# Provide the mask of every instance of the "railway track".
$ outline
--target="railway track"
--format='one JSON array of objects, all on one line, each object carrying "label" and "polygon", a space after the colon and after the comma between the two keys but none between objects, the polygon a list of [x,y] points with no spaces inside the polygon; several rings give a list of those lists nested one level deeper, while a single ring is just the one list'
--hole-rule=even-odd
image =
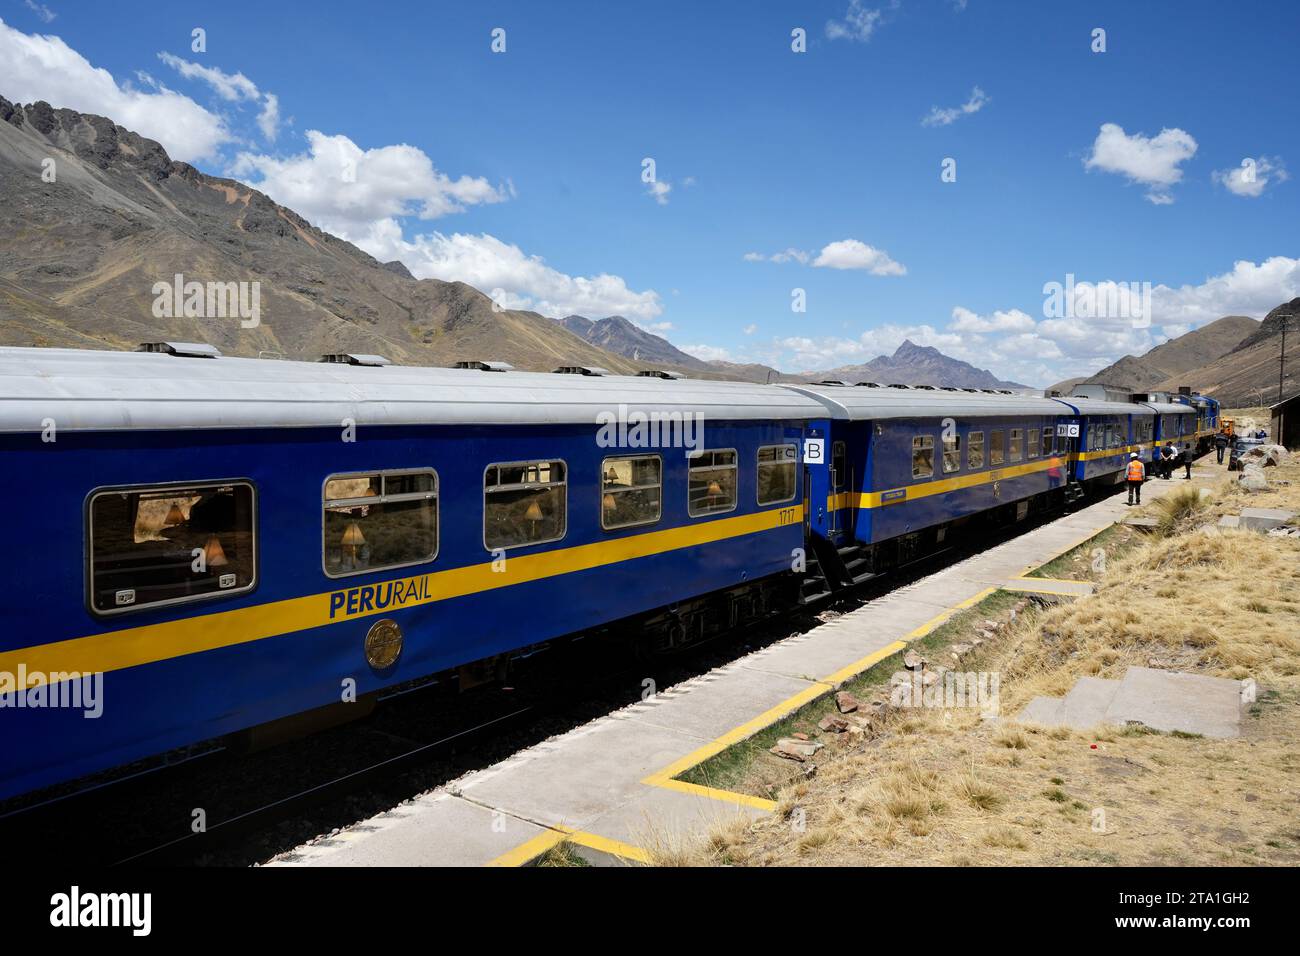
[{"label": "railway track", "polygon": [[261,751],[247,753],[219,746],[179,755],[159,767],[139,768],[75,791],[56,793],[34,803],[0,808],[0,831],[9,846],[93,865],[252,865],[318,836],[388,809],[412,797],[637,700],[647,675],[660,687],[670,686],[819,623],[815,611],[850,608],[1092,502],[1093,496],[984,537],[931,554],[855,588],[815,609],[791,608],[654,663],[644,662],[621,642],[575,641],[523,661],[507,685],[453,695],[437,682],[400,693],[365,718]]}]

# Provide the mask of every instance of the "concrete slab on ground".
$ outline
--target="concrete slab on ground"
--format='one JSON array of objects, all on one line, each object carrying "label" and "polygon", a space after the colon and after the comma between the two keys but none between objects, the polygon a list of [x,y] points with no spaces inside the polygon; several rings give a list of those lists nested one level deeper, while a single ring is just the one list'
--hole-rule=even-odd
[{"label": "concrete slab on ground", "polygon": [[1059,724],[1079,729],[1088,729],[1096,727],[1104,723],[1108,710],[1120,688],[1122,681],[1086,676],[1080,678],[1062,700],[1059,716]]},{"label": "concrete slab on ground", "polygon": [[1060,710],[1064,699],[1046,696],[1039,696],[1032,699],[1020,712],[1017,716],[1017,721],[1024,723],[1039,724],[1045,726],[1058,726],[1060,717]]},{"label": "concrete slab on ground", "polygon": [[1240,514],[1239,526],[1250,530],[1265,531],[1291,523],[1295,517],[1295,513],[1287,510],[1259,508],[1244,508]]},{"label": "concrete slab on ground", "polygon": [[1161,731],[1181,731],[1216,738],[1240,737],[1241,711],[1241,685],[1239,681],[1130,666],[1106,712],[1105,723],[1120,725],[1136,722]]}]

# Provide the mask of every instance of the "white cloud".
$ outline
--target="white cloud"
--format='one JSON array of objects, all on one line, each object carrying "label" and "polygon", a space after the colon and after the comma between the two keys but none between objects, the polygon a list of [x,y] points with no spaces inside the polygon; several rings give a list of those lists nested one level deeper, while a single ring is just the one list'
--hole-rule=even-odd
[{"label": "white cloud", "polygon": [[[257,119],[257,124],[267,141],[274,142],[278,135],[280,123],[279,100],[275,94],[263,93],[256,84],[241,72],[232,74],[227,73],[216,67],[208,67],[176,56],[166,52],[161,52],[157,54],[161,61],[175,70],[184,78],[203,82],[212,88],[220,98],[233,103],[246,102],[262,102],[262,108]],[[152,78],[142,75],[142,81],[153,82]]]},{"label": "white cloud", "polygon": [[1243,160],[1240,166],[1212,172],[1212,179],[1222,185],[1235,195],[1251,198],[1259,197],[1270,183],[1280,183],[1290,178],[1280,157],[1271,158],[1262,156],[1258,159],[1248,158]]},{"label": "white cloud", "polygon": [[[1229,314],[1245,314],[1259,319],[1275,306],[1300,295],[1300,260],[1277,255],[1260,263],[1237,261],[1231,270],[1194,285],[1152,284],[1150,326],[1119,316],[1040,318],[1016,308],[980,314],[959,304],[945,325],[891,323],[865,331],[856,337],[786,337],[772,340],[774,351],[763,360],[781,367],[820,370],[865,362],[881,354],[891,354],[904,339],[938,348],[950,356],[993,371],[999,378],[1043,386],[1077,375],[1090,375],[1127,354],[1140,355],[1163,342]],[[1100,297],[1121,283],[1107,280],[1076,284],[1076,291],[1086,288]]]},{"label": "white cloud", "polygon": [[190,162],[216,156],[219,148],[235,139],[220,116],[206,110],[189,98],[160,86],[153,93],[118,84],[109,71],[94,66],[57,36],[25,34],[0,22],[0,91],[15,102],[49,101],[52,105],[105,116],[126,128],[159,142],[174,159]]},{"label": "white cloud", "polygon": [[355,242],[366,236],[375,224],[393,217],[413,216],[426,220],[461,211],[467,206],[502,201],[509,196],[509,187],[493,187],[485,178],[465,176],[454,179],[436,169],[424,151],[405,143],[364,150],[345,135],[328,135],[316,130],[307,131],[308,151],[285,158],[241,152],[232,170],[281,204],[291,207],[317,225]]},{"label": "white cloud", "polygon": [[947,126],[962,116],[976,113],[991,101],[980,87],[976,86],[972,90],[969,98],[966,103],[959,107],[941,108],[936,106],[932,107],[930,112],[922,121],[922,126]]},{"label": "white cloud", "polygon": [[34,13],[40,19],[45,23],[51,23],[58,15],[48,7],[42,4],[37,3],[32,0],[25,0],[25,6]]},{"label": "white cloud", "polygon": [[743,331],[745,335],[752,335],[758,330],[758,326],[752,323],[744,327]]},{"label": "white cloud", "polygon": [[[622,315],[642,325],[662,314],[661,298],[655,291],[633,292],[621,277],[605,274],[588,277],[567,275],[547,265],[541,257],[524,253],[520,248],[489,235],[431,233],[405,240],[395,219],[386,219],[376,223],[366,235],[352,239],[358,246],[382,261],[400,259],[416,277],[465,282],[487,293],[507,308],[531,309],[555,319],[574,314],[593,316]],[[671,326],[643,325],[653,331]]]},{"label": "white cloud", "polygon": [[264,97],[263,108],[258,117],[257,122],[266,140],[274,142],[278,135],[280,122],[279,101],[277,95],[268,93]]},{"label": "white cloud", "polygon": [[223,99],[234,102],[242,100],[259,100],[261,95],[256,85],[242,73],[229,74],[216,67],[207,67],[166,52],[158,52],[158,59],[175,70],[185,79],[197,79],[207,84]]},{"label": "white cloud", "polygon": [[883,251],[854,239],[846,239],[830,243],[824,247],[813,262],[812,266],[845,270],[850,269],[864,270],[879,276],[890,275],[894,276],[906,274],[906,267],[892,259]]},{"label": "white cloud", "polygon": [[1102,125],[1085,164],[1086,169],[1097,169],[1126,176],[1129,180],[1147,186],[1146,198],[1157,206],[1174,202],[1169,187],[1181,181],[1183,174],[1180,164],[1194,156],[1198,147],[1193,137],[1179,128],[1164,129],[1154,137],[1147,137],[1140,133],[1129,135],[1117,124],[1107,123]]},{"label": "white cloud", "polygon": [[657,180],[648,184],[647,193],[660,205],[667,205],[669,194],[673,188],[668,181],[663,180]]},{"label": "white cloud", "polygon": [[769,255],[753,252],[746,253],[743,258],[747,261],[760,262],[766,261],[780,264],[794,261],[803,264],[807,264],[811,258],[811,253],[792,248],[788,248],[783,251]]},{"label": "white cloud", "polygon": [[865,8],[860,0],[851,0],[843,20],[831,20],[826,23],[825,32],[829,40],[846,39],[858,42],[867,42],[880,24],[883,17],[883,10],[877,9]]},{"label": "white cloud", "polygon": [[906,275],[906,267],[895,261],[885,252],[855,239],[846,239],[829,243],[816,254],[791,247],[769,255],[756,252],[744,253],[743,260],[754,262],[770,262],[780,264],[794,262],[819,268],[830,268],[844,270],[863,270],[875,275]]}]

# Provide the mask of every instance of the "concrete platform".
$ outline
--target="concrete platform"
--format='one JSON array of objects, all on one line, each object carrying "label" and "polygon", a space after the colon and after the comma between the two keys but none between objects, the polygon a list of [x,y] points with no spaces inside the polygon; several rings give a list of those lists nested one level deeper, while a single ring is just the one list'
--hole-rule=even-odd
[{"label": "concrete platform", "polygon": [[1090,586],[1020,576],[1077,546],[1123,517],[1127,508],[1119,494],[895,590],[805,633],[782,641],[555,738],[525,750],[492,767],[466,775],[427,795],[277,858],[271,865],[521,865],[565,839],[592,862],[636,863],[647,859],[645,846],[671,847],[729,817],[770,812],[771,801],[680,782],[674,777],[836,687],[935,628],[952,615],[1003,586],[1060,595],[1083,594]]},{"label": "concrete platform", "polygon": [[1021,710],[1016,719],[1023,723],[1039,724],[1045,726],[1057,726],[1060,721],[1060,715],[1063,698],[1058,698],[1043,696],[1039,696],[1034,698]]}]

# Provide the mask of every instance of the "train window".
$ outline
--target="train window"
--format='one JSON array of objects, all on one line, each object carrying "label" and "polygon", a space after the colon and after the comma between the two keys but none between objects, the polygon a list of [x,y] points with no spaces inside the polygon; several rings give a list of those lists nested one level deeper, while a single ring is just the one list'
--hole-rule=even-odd
[{"label": "train window", "polygon": [[934,441],[932,436],[914,436],[912,440],[912,479],[927,478],[933,476]]},{"label": "train window", "polygon": [[323,568],[328,577],[341,577],[383,569],[424,563],[435,559],[438,547],[438,482],[436,472],[426,469],[333,475],[325,480],[323,502]]},{"label": "train window", "polygon": [[1054,435],[1052,427],[1045,427],[1042,431],[1042,450],[1044,456],[1049,456],[1053,454],[1053,437]]},{"label": "train window", "polygon": [[1018,428],[1014,428],[1010,430],[1009,461],[1021,461],[1024,456],[1023,430]]},{"label": "train window", "polygon": [[1100,447],[1100,441],[1102,433],[1102,426],[1095,424],[1089,427],[1089,451],[1097,451]]},{"label": "train window", "polygon": [[688,514],[693,517],[734,510],[737,505],[737,455],[735,450],[707,450],[691,454],[689,461],[688,492]]},{"label": "train window", "polygon": [[790,501],[795,497],[797,480],[797,447],[793,444],[760,447],[758,451],[757,480],[757,503],[763,505]]},{"label": "train window", "polygon": [[1034,428],[1027,429],[1027,440],[1028,444],[1027,451],[1027,457],[1031,459],[1039,457],[1040,451],[1040,434],[1038,430]]},{"label": "train window", "polygon": [[92,494],[89,509],[89,604],[94,613],[107,615],[141,608],[180,603],[252,590],[256,580],[255,495],[250,483],[225,482],[106,490]]},{"label": "train window", "polygon": [[662,512],[662,459],[658,456],[606,458],[601,464],[602,482],[601,515],[602,527],[607,530],[655,523],[660,520]]},{"label": "train window", "polygon": [[943,438],[943,456],[942,465],[944,473],[952,473],[960,470],[961,456],[961,435],[955,435]]},{"label": "train window", "polygon": [[484,486],[484,543],[487,550],[493,551],[560,540],[565,536],[567,525],[567,466],[562,460],[543,460],[539,461],[491,464],[485,471]]},{"label": "train window", "polygon": [[967,464],[969,469],[978,469],[984,467],[984,434],[980,432],[970,432],[968,436]]},{"label": "train window", "polygon": [[993,466],[1003,465],[1004,461],[1005,432],[1001,430],[997,430],[989,432],[989,464]]}]

